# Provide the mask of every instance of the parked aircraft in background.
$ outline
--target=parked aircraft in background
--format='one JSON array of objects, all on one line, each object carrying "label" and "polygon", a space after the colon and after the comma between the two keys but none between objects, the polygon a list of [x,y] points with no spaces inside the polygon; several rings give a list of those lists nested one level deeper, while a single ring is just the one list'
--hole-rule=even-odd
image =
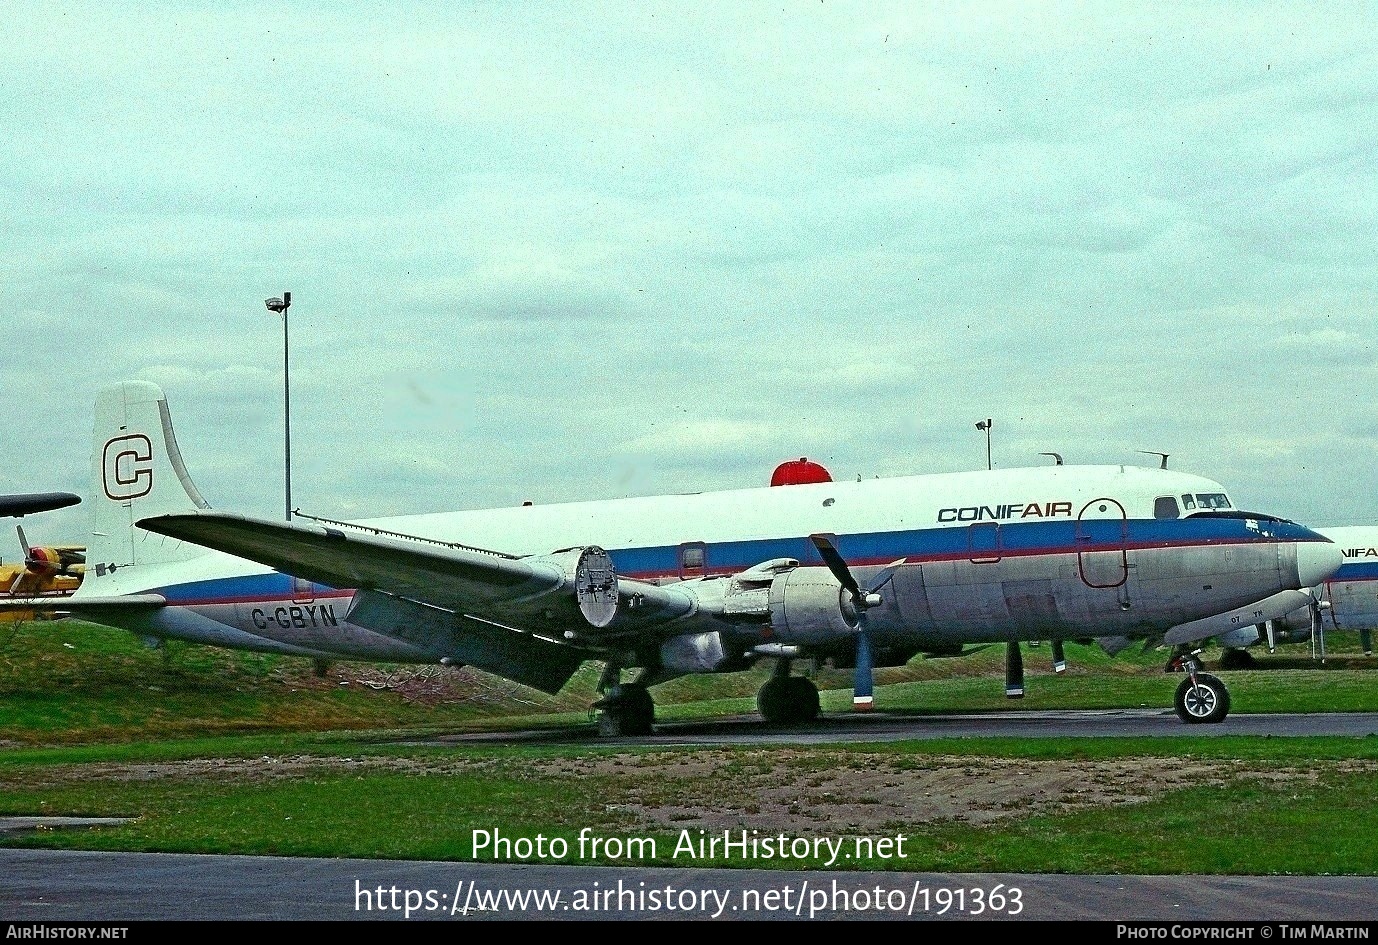
[{"label": "parked aircraft in background", "polygon": [[[83,547],[70,545],[32,547],[28,546],[22,526],[17,526],[18,539],[25,559],[17,564],[0,564],[0,598],[19,596],[65,596],[72,593],[80,584],[84,559]],[[67,507],[80,503],[80,497],[71,493],[29,493],[0,496],[0,516],[15,517]],[[32,610],[0,611],[0,623],[31,619],[38,615]]]},{"label": "parked aircraft in background", "polygon": [[1378,526],[1344,526],[1315,529],[1332,541],[1340,549],[1342,564],[1338,571],[1323,583],[1311,589],[1304,605],[1276,618],[1221,630],[1214,640],[1226,651],[1222,654],[1222,665],[1228,668],[1246,666],[1251,662],[1246,648],[1265,644],[1271,653],[1278,645],[1310,643],[1313,657],[1324,660],[1325,656],[1325,635],[1332,631],[1356,632],[1364,655],[1372,655],[1372,630],[1378,627]]},{"label": "parked aircraft in background", "polygon": [[84,572],[85,550],[83,546],[63,545],[33,547],[28,544],[22,526],[17,526],[17,534],[24,556],[23,562],[17,565],[0,565],[0,593],[12,596],[49,593],[72,593],[79,585]]},{"label": "parked aircraft in background", "polygon": [[[1339,550],[1322,536],[1293,522],[1236,509],[1222,485],[1196,475],[1128,466],[1054,466],[844,482],[821,481],[742,490],[429,514],[347,523],[298,514],[292,524],[209,510],[182,463],[163,392],[151,383],[126,383],[98,396],[93,457],[93,523],[86,579],[62,610],[144,635],[318,657],[466,664],[551,693],[560,690],[586,659],[605,663],[598,706],[604,731],[649,733],[655,715],[649,687],[684,674],[733,672],[774,657],[775,673],[758,694],[761,714],[774,723],[810,720],[818,714],[818,689],[790,668],[803,659],[853,668],[855,707],[872,706],[873,666],[901,665],[918,654],[974,643],[1118,636],[1152,642],[1179,625],[1323,582],[1340,566]],[[1229,693],[1219,679],[1189,669],[1176,700],[1179,716],[1191,722],[1219,722],[1228,710]]]}]

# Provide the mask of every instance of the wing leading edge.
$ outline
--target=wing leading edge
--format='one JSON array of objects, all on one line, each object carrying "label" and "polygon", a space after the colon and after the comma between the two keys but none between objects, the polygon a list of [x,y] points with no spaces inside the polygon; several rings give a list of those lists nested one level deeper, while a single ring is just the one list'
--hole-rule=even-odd
[{"label": "wing leading edge", "polygon": [[658,640],[674,632],[655,629],[693,615],[698,609],[694,596],[672,589],[616,577],[607,555],[598,548],[581,548],[522,558],[426,539],[389,533],[282,522],[210,510],[140,519],[139,528],[212,548],[322,585],[356,590],[346,621],[417,644],[448,662],[465,663],[552,693],[559,690],[584,660]]}]

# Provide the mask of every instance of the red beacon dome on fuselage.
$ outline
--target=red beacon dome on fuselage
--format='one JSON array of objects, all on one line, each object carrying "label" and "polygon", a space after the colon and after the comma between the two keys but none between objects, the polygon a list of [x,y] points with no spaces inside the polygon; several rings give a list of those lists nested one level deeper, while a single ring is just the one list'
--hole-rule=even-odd
[{"label": "red beacon dome on fuselage", "polygon": [[832,482],[832,478],[826,468],[801,456],[798,460],[787,461],[777,466],[772,476],[770,486],[776,486]]}]

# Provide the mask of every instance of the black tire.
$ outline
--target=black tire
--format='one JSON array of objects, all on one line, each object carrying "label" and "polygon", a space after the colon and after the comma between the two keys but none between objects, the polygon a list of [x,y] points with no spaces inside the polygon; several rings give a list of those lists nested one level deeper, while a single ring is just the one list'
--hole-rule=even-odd
[{"label": "black tire", "polygon": [[817,719],[820,711],[820,703],[818,689],[809,679],[802,677],[771,678],[758,691],[758,710],[766,722],[782,725],[792,725],[811,722]]},{"label": "black tire", "polygon": [[639,736],[652,734],[654,721],[654,702],[649,692],[644,686],[625,683],[621,697],[615,710],[620,713],[620,721],[623,735]]},{"label": "black tire", "polygon": [[1219,663],[1221,670],[1234,670],[1254,668],[1256,665],[1256,661],[1252,654],[1245,650],[1236,648],[1227,648],[1222,653]]},{"label": "black tire", "polygon": [[809,679],[802,677],[790,677],[788,681],[788,697],[792,719],[795,723],[809,723],[817,720],[820,713],[820,699],[817,687]]},{"label": "black tire", "polygon": [[758,711],[765,721],[774,724],[791,724],[789,681],[785,679],[772,678],[763,684],[758,693]]},{"label": "black tire", "polygon": [[1196,673],[1195,684],[1189,675],[1177,689],[1175,700],[1176,713],[1183,722],[1190,724],[1203,724],[1218,723],[1224,720],[1230,709],[1230,698],[1228,689],[1218,677],[1205,673]]}]

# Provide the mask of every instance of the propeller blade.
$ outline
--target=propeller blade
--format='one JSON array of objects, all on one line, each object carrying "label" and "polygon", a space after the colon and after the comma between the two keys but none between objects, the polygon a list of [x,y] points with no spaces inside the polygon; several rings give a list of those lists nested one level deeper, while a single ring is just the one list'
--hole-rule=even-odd
[{"label": "propeller blade", "polygon": [[22,570],[18,572],[8,591],[9,595],[13,596],[17,594],[20,585],[27,573],[26,571]]},{"label": "propeller blade", "polygon": [[1024,694],[1024,679],[1022,653],[1019,642],[1010,640],[1006,645],[1006,697],[1011,698],[1022,698]]},{"label": "propeller blade", "polygon": [[830,538],[822,534],[814,534],[809,537],[829,570],[850,595],[856,621],[856,654],[853,688],[854,692],[853,711],[872,711],[874,703],[873,656],[866,610],[877,605],[882,602],[878,592],[888,583],[907,559],[900,559],[887,566],[876,575],[867,590],[863,591]]},{"label": "propeller blade", "polygon": [[[866,597],[877,594],[884,586],[892,580],[897,570],[907,562],[907,558],[901,558],[882,569],[877,575],[866,592]],[[869,602],[867,606],[875,606]]]},{"label": "propeller blade", "polygon": [[810,539],[822,558],[825,564],[842,585],[852,596],[855,602],[863,597],[862,592],[845,561],[837,550],[828,536],[820,534],[812,534]]},{"label": "propeller blade", "polygon": [[856,636],[856,655],[853,687],[854,691],[853,712],[868,712],[874,708],[873,691],[873,660],[870,636],[864,611],[858,611],[859,624]]},{"label": "propeller blade", "polygon": [[1052,640],[1053,666],[1055,673],[1062,673],[1066,670],[1067,666],[1064,650],[1064,645],[1061,639]]},{"label": "propeller blade", "polygon": [[1371,630],[1367,629],[1363,629],[1359,631],[1360,644],[1365,656],[1372,656]]},{"label": "propeller blade", "polygon": [[1324,629],[1324,623],[1322,617],[1322,605],[1318,595],[1313,591],[1310,606],[1313,656],[1317,655],[1321,662],[1325,662]]},{"label": "propeller blade", "polygon": [[22,525],[16,525],[19,540],[26,562],[30,561],[32,557],[31,549],[26,540]]}]

